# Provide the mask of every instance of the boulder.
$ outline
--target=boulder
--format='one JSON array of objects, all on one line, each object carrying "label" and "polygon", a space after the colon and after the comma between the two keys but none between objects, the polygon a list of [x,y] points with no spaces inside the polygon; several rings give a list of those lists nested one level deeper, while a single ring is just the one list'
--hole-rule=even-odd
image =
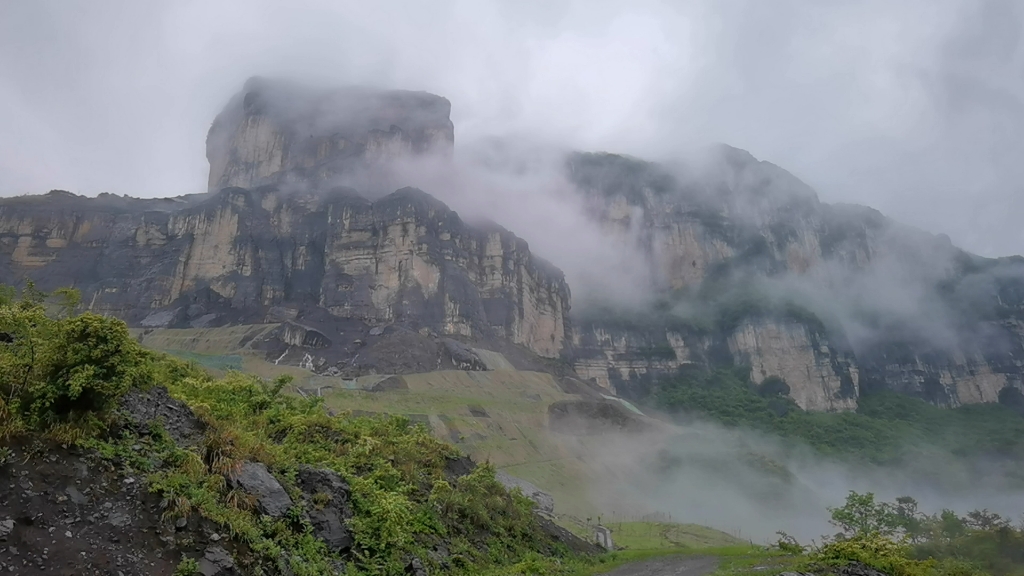
[{"label": "boulder", "polygon": [[[332,551],[347,551],[353,545],[353,538],[347,524],[352,515],[349,486],[338,474],[330,470],[300,467],[297,478],[297,485],[307,499],[308,516],[315,536],[323,540]],[[318,501],[326,497],[326,502]]]},{"label": "boulder", "polygon": [[259,512],[274,517],[279,517],[285,514],[293,504],[292,500],[278,481],[262,463],[244,462],[238,471],[228,476],[229,484],[234,488],[238,488],[257,497]]},{"label": "boulder", "polygon": [[220,546],[211,546],[205,550],[203,558],[199,562],[199,573],[203,576],[233,576],[238,574],[233,558],[230,553]]},{"label": "boulder", "polygon": [[408,576],[428,576],[428,572],[421,562],[418,558],[412,558],[405,567],[405,574]]},{"label": "boulder", "polygon": [[160,386],[146,390],[132,389],[119,402],[119,411],[124,420],[125,425],[140,435],[149,434],[152,423],[159,423],[172,439],[180,446],[193,446],[199,443],[205,430],[205,426],[186,404],[172,397],[165,387]]},{"label": "boulder", "polygon": [[525,496],[531,499],[536,505],[538,511],[543,513],[552,514],[554,510],[554,502],[553,497],[528,481],[512,476],[502,471],[496,472],[496,478],[506,489],[511,490],[515,488],[519,488]]},{"label": "boulder", "polygon": [[441,341],[453,364],[458,368],[462,370],[473,371],[482,371],[487,370],[486,364],[470,346],[449,338],[444,338]]}]

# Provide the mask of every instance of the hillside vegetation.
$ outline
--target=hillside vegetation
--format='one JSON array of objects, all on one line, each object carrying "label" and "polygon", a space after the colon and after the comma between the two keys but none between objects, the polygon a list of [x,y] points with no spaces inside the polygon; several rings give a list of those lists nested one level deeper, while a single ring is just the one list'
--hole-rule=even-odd
[{"label": "hillside vegetation", "polygon": [[749,381],[749,367],[739,366],[709,370],[698,368],[684,369],[675,377],[663,380],[648,402],[671,413],[707,418],[731,427],[744,427],[773,433],[785,438],[798,440],[829,456],[883,465],[944,466],[952,458],[1004,463],[1007,474],[1017,481],[1024,481],[1024,470],[1016,464],[1024,458],[1024,420],[1018,408],[1007,404],[973,404],[950,409],[937,407],[917,398],[889,392],[861,396],[856,412],[828,413],[802,411],[788,396],[788,384],[776,377],[769,377],[758,386]]},{"label": "hillside vegetation", "polygon": [[[358,418],[329,416],[320,399],[295,398],[281,394],[288,378],[270,382],[235,372],[216,380],[194,365],[140,348],[121,321],[88,313],[73,315],[77,295],[70,290],[47,296],[29,286],[19,299],[6,289],[0,302],[0,438],[4,452],[27,443],[54,442],[95,451],[125,473],[145,476],[148,490],[162,497],[166,522],[198,515],[216,524],[237,543],[236,555],[247,573],[312,575],[333,574],[403,574],[420,566],[433,572],[476,574],[518,566],[548,566],[560,574],[584,565],[534,515],[532,502],[516,491],[510,494],[496,480],[490,465],[472,466],[450,445],[436,439],[424,428],[399,417]],[[165,430],[158,421],[142,428],[125,424],[122,407],[127,394],[164,387],[192,410],[202,434],[191,443],[182,440],[180,431]],[[281,514],[269,514],[261,502],[230,479],[249,463],[263,463],[291,497],[292,505]],[[314,533],[309,514],[327,505],[347,508],[351,543],[332,549]],[[330,494],[319,492],[305,499],[297,479],[311,468],[335,473],[347,484],[350,503],[331,502]],[[179,566],[178,576],[197,573],[197,559],[184,557]]]}]

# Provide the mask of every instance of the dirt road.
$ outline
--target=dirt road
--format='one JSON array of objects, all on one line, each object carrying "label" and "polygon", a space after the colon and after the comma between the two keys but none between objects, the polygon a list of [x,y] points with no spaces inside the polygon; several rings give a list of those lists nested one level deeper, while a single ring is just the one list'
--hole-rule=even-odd
[{"label": "dirt road", "polygon": [[619,567],[605,574],[605,576],[704,576],[714,571],[718,563],[718,559],[713,557],[705,557],[677,556],[657,558],[629,564]]}]

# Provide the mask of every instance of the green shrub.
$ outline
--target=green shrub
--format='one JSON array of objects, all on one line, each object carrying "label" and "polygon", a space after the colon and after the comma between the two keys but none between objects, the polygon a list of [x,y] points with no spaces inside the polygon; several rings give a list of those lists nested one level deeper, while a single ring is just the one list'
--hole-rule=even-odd
[{"label": "green shrub", "polygon": [[931,576],[936,565],[934,560],[915,560],[910,557],[910,548],[908,544],[893,540],[877,533],[857,534],[851,538],[831,541],[813,552],[810,557],[812,562],[830,566],[844,566],[852,562],[860,562],[883,572],[890,576]]},{"label": "green shrub", "polygon": [[184,558],[177,566],[173,575],[174,576],[193,576],[199,573],[199,565],[198,561],[192,558]]},{"label": "green shrub", "polygon": [[74,317],[57,319],[49,317],[37,296],[0,306],[0,395],[0,415],[11,430],[18,427],[39,428],[96,415],[109,409],[121,395],[134,386],[145,386],[152,381],[152,370],[146,354],[130,336],[126,326],[122,321],[89,313]]}]

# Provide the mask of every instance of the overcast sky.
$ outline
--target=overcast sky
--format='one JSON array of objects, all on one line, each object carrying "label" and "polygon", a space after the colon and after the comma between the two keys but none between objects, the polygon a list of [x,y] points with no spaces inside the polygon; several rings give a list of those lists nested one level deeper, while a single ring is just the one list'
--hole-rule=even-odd
[{"label": "overcast sky", "polygon": [[823,200],[864,203],[925,230],[948,233],[958,245],[989,256],[1024,252],[1024,2],[969,0],[832,1],[826,0],[579,1],[535,0],[494,1],[193,0],[1,0],[0,5],[0,196],[62,188],[86,194],[107,191],[145,197],[205,191],[206,181],[205,134],[213,117],[249,75],[282,76],[331,84],[360,83],[431,91],[452,100],[457,143],[479,135],[526,133],[578,147],[667,159],[689,145],[724,141],[784,167],[816,188]]}]

